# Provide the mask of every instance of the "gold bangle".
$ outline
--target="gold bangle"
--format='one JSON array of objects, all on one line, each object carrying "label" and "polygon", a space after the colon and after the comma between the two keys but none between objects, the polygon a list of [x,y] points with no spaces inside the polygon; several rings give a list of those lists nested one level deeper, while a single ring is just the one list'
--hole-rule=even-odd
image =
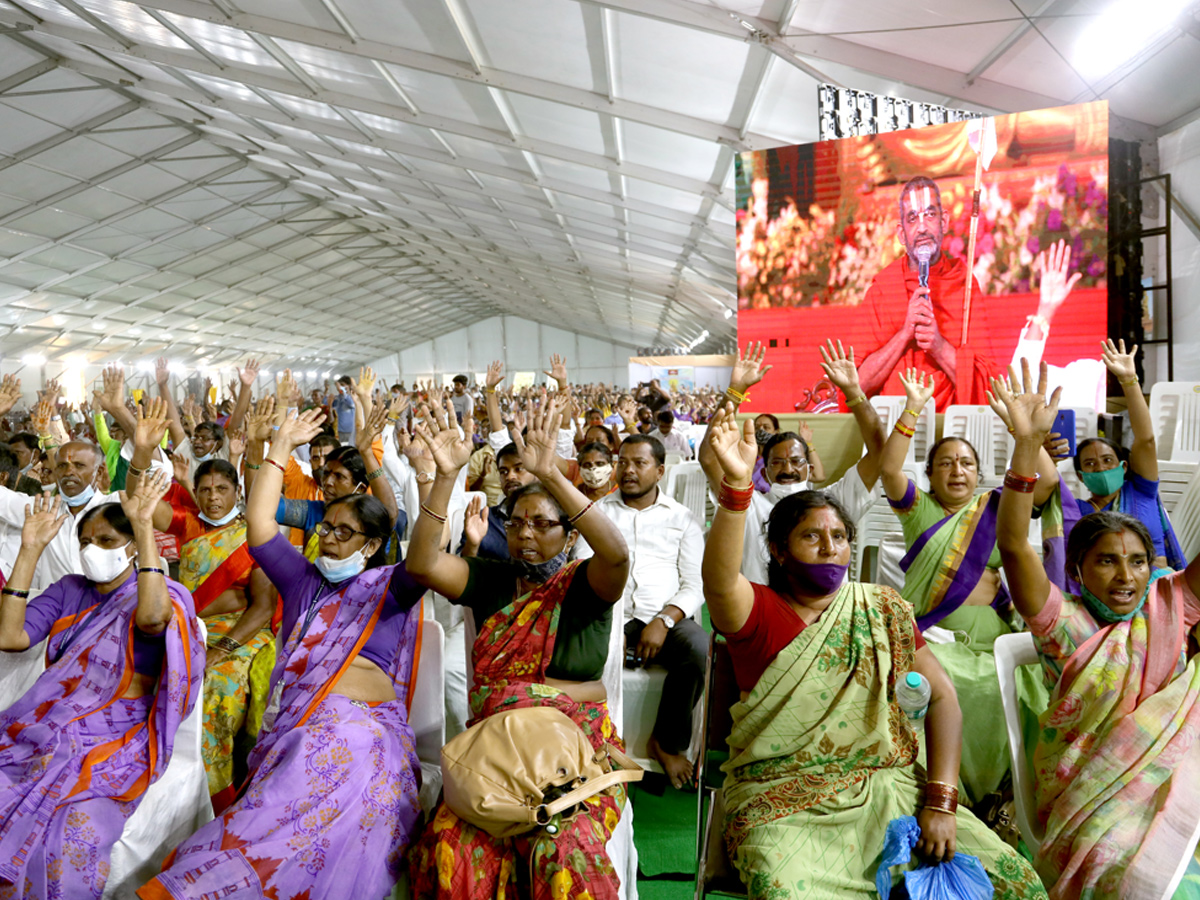
[{"label": "gold bangle", "polygon": [[421,512],[428,516],[440,524],[445,524],[447,520],[447,515],[441,515],[431,510],[426,504],[422,503],[420,507]]},{"label": "gold bangle", "polygon": [[915,420],[919,420],[920,415],[920,411],[915,411],[910,408],[906,407],[902,414],[906,413],[912,415]]},{"label": "gold bangle", "polygon": [[1127,380],[1123,379],[1119,380],[1119,384],[1122,386],[1134,386],[1139,384],[1139,379],[1135,376],[1132,378]]},{"label": "gold bangle", "polygon": [[845,403],[848,409],[852,409],[862,403],[866,398],[866,394],[861,394],[853,399],[846,398]]}]

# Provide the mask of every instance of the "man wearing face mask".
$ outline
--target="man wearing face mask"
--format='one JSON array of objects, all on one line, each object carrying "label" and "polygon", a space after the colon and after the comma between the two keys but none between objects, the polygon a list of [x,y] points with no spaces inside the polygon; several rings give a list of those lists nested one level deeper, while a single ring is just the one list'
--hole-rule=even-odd
[{"label": "man wearing face mask", "polygon": [[[622,534],[630,554],[630,572],[622,596],[627,659],[637,664],[656,664],[668,669],[662,696],[648,747],[674,787],[681,788],[692,780],[693,764],[686,754],[691,740],[693,709],[701,694],[709,636],[692,618],[703,603],[700,566],[704,550],[703,528],[688,508],[665,495],[658,486],[665,470],[665,450],[653,436],[629,436],[620,447],[616,468],[618,490],[596,503]],[[591,551],[581,547],[577,555],[585,559]]]},{"label": "man wearing face mask", "polygon": [[[105,460],[98,447],[88,442],[72,441],[62,445],[57,452],[54,477],[66,511],[74,519],[101,504],[119,501],[118,493],[102,494],[97,490],[98,470]],[[73,528],[64,526],[49,543],[38,561],[33,580],[33,589],[38,591],[69,574],[81,574],[80,547]],[[10,543],[9,535],[14,530],[19,540],[29,496],[0,486],[0,548],[7,548]],[[10,572],[14,559],[0,559],[0,568]]]},{"label": "man wearing face mask", "polygon": [[[879,497],[878,482],[882,453],[886,437],[880,419],[860,387],[853,348],[843,348],[840,341],[829,340],[820,349],[824,374],[841,392],[856,421],[865,447],[864,457],[836,482],[821,489],[844,507],[856,523]],[[769,487],[766,493],[755,492],[745,515],[745,540],[741,571],[750,582],[768,584],[768,550],[766,540],[766,525],[775,504],[784,497],[810,488],[812,479],[810,451],[805,440],[793,431],[771,436],[763,450],[763,473]],[[759,344],[748,346],[744,355],[740,352],[732,372],[730,386],[723,404],[735,411],[751,387],[759,383],[772,366],[764,364],[766,350]],[[714,496],[719,496],[722,471],[710,447],[711,426],[700,446],[699,459]]]},{"label": "man wearing face mask", "polygon": [[16,456],[19,471],[16,477],[4,485],[22,493],[32,496],[36,496],[42,492],[40,483],[31,473],[39,451],[37,436],[29,432],[19,432],[9,439],[9,445]]}]

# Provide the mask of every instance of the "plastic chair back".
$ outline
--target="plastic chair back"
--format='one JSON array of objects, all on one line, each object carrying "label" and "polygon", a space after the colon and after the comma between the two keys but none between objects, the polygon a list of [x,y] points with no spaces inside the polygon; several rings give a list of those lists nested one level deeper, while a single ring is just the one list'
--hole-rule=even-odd
[{"label": "plastic chair back", "polygon": [[[1173,507],[1168,507],[1168,512],[1185,560],[1191,560],[1200,553],[1200,466],[1195,466],[1188,481]],[[1163,474],[1162,468],[1165,464],[1160,462],[1160,480]]]},{"label": "plastic chair back", "polygon": [[1200,382],[1160,382],[1151,387],[1149,408],[1156,439],[1157,456],[1161,459],[1171,459],[1175,444],[1177,426],[1179,422],[1181,401],[1185,395],[1200,393]]},{"label": "plastic chair back", "polygon": [[1182,392],[1179,398],[1178,413],[1174,437],[1171,447],[1170,460],[1175,461],[1200,462],[1200,385],[1197,390]]},{"label": "plastic chair back", "polygon": [[[980,486],[993,486],[999,483],[996,470],[996,444],[999,439],[1003,447],[1002,453],[1007,451],[1007,431],[1003,424],[988,406],[968,405],[950,405],[945,412],[943,422],[943,438],[954,437],[964,438],[974,446],[979,458],[978,474]],[[1001,434],[998,439],[995,431],[998,423]]]},{"label": "plastic chair back", "polygon": [[1034,777],[1029,766],[1025,750],[1017,696],[1015,674],[1017,666],[1038,664],[1039,660],[1033,636],[1028,633],[1015,633],[998,636],[994,644],[994,655],[1004,712],[1009,749],[1017,819],[1020,832],[1029,849],[1036,855],[1044,837],[1044,829],[1037,820],[1037,815]]},{"label": "plastic chair back", "polygon": [[672,467],[665,490],[668,496],[687,507],[696,517],[703,528],[706,523],[706,508],[708,487],[707,480],[698,462],[691,461],[680,463]]},{"label": "plastic chair back", "polygon": [[444,662],[445,638],[442,626],[436,620],[423,618],[419,625],[420,652],[415,690],[408,716],[409,724],[414,733],[417,752],[422,763],[429,762],[440,763],[440,750],[445,743],[445,707],[444,703],[445,681]]}]

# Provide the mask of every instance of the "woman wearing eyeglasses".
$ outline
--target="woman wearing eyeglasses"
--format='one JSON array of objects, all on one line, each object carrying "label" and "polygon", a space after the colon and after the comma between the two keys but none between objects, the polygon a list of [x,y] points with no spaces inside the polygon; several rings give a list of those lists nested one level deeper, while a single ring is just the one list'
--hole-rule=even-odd
[{"label": "woman wearing eyeglasses", "polygon": [[390,891],[400,872],[402,858],[418,814],[417,760],[413,734],[407,723],[419,614],[414,608],[425,590],[406,573],[404,565],[383,566],[383,549],[392,525],[384,505],[368,495],[351,494],[326,503],[317,531],[320,553],[313,564],[281,535],[274,519],[285,468],[291,452],[318,434],[324,415],[311,409],[282,423],[252,488],[246,512],[249,552],[280,591],[283,607],[280,648],[270,685],[280,707],[249,757],[250,781],[237,802],[177,848],[165,871],[137,892],[145,900],[233,894],[286,900],[302,897],[381,897]]},{"label": "woman wearing eyeglasses", "polygon": [[[479,627],[473,650],[474,689],[470,698],[473,724],[501,709],[551,705],[573,718],[596,749],[620,742],[607,712],[605,689],[600,681],[607,657],[612,625],[612,606],[621,596],[628,573],[628,551],[619,531],[557,468],[555,448],[561,417],[552,401],[532,417],[526,436],[513,435],[525,469],[540,480],[510,494],[505,526],[510,560],[464,559],[442,551],[442,527],[453,488],[471,454],[471,440],[459,440],[452,415],[431,414],[416,432],[435,458],[436,478],[416,524],[407,562],[410,574],[423,584],[471,610]],[[531,878],[530,896],[616,898],[619,882],[604,849],[626,800],[623,787],[604,792],[586,801],[585,811],[565,822],[553,838],[539,831],[509,839],[497,839],[461,820],[443,802],[413,849],[411,870],[415,898],[488,898],[515,894],[517,879]],[[566,562],[577,537],[576,529],[595,551],[588,561]],[[466,529],[486,529],[485,508],[466,523]]]}]

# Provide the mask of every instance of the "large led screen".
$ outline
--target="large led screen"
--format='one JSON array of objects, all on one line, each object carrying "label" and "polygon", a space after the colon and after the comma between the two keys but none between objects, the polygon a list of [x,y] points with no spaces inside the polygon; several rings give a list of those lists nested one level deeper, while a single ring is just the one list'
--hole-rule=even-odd
[{"label": "large led screen", "polygon": [[[1108,179],[1107,103],[1099,102],[742,154],[736,159],[738,314],[739,345],[762,340],[774,369],[754,392],[747,409],[771,411],[834,411],[839,395],[823,377],[818,347],[828,337],[852,347],[867,395],[904,394],[897,375],[911,365],[936,375],[938,411],[951,404],[982,404],[988,378],[1005,370],[1015,355],[1050,363],[1053,380],[1069,387],[1063,405],[1088,406],[1104,395],[1100,345],[1106,333],[1106,278]],[[977,169],[980,188],[973,257],[968,258]],[[967,271],[973,278],[967,300]]]}]

